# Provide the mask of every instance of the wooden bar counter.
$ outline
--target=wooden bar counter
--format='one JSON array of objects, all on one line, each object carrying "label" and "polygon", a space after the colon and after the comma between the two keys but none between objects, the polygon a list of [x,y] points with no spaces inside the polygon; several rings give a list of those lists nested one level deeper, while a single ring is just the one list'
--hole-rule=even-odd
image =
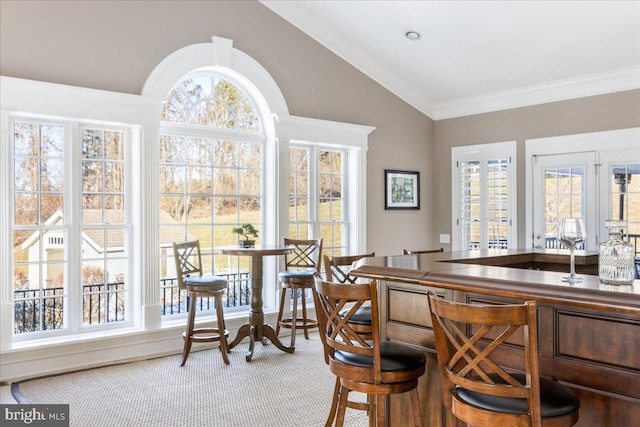
[{"label": "wooden bar counter", "polygon": [[[367,258],[361,261],[353,271],[354,275],[377,280],[380,301],[382,338],[407,343],[424,350],[427,355],[427,371],[420,381],[419,390],[425,426],[462,426],[442,404],[440,382],[435,353],[435,347],[426,293],[431,290],[450,300],[471,303],[501,304],[536,300],[538,307],[540,366],[541,374],[569,386],[578,394],[581,404],[579,426],[600,427],[640,427],[640,280],[629,286],[610,286],[600,284],[597,274],[597,254],[577,251],[575,268],[585,281],[571,285],[560,280],[569,272],[568,250],[485,250]],[[399,395],[391,398],[388,406],[390,426],[413,425],[406,408],[410,407],[408,396]],[[522,351],[521,343],[514,339],[510,351],[505,353],[503,363],[515,369],[521,368],[515,363],[517,353]]]}]

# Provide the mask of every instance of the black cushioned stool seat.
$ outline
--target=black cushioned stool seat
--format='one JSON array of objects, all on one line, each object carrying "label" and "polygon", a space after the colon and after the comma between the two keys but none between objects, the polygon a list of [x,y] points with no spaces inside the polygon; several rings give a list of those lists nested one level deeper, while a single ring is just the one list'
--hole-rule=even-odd
[{"label": "black cushioned stool seat", "polygon": [[[568,388],[554,381],[540,377],[541,419],[552,418],[564,416],[574,411],[578,410],[580,405],[577,396]],[[487,410],[517,414],[527,413],[527,399],[512,398],[493,396],[466,390],[460,387],[456,387],[456,393],[459,399],[471,404]],[[526,382],[524,374],[512,374],[514,378],[522,383]],[[500,382],[499,376],[495,374],[490,374],[489,377],[496,382]]]},{"label": "black cushioned stool seat", "polygon": [[[357,310],[349,320],[349,323],[360,325],[366,325],[371,326],[372,322],[371,315],[371,306],[363,306]],[[343,310],[338,314],[342,317],[346,316],[349,310]]]},{"label": "black cushioned stool seat", "polygon": [[315,270],[286,270],[288,271],[283,271],[279,273],[279,278],[284,279],[296,278],[313,280],[313,275],[314,277]]},{"label": "black cushioned stool seat", "polygon": [[[426,361],[424,353],[407,345],[395,342],[383,341],[380,345],[381,371],[386,372],[392,372],[415,369],[425,365]],[[340,351],[335,351],[334,356],[335,360],[346,364],[368,368],[373,368],[373,357]]]}]

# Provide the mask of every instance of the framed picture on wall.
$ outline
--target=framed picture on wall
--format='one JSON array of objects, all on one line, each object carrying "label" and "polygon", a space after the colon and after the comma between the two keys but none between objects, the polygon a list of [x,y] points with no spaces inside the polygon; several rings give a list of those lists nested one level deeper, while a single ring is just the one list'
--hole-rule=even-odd
[{"label": "framed picture on wall", "polygon": [[419,172],[392,170],[385,170],[385,209],[389,210],[394,209],[420,209],[420,176]]}]

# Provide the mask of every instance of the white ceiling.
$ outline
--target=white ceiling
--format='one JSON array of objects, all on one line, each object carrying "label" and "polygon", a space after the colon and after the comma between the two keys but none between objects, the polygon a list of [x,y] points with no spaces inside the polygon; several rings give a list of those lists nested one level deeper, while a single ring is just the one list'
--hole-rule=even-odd
[{"label": "white ceiling", "polygon": [[[386,1],[359,0],[273,1],[261,0],[263,4],[428,116],[435,120],[618,91],[640,88],[640,1]],[[406,40],[406,31],[419,31],[423,37],[417,41]]]}]

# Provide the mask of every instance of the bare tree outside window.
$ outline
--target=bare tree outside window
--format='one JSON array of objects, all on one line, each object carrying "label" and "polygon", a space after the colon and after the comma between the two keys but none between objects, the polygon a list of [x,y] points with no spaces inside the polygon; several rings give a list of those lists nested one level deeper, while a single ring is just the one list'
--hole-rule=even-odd
[{"label": "bare tree outside window", "polygon": [[[214,247],[235,244],[238,238],[231,230],[243,223],[250,223],[258,229],[262,228],[263,144],[264,140],[258,113],[251,100],[243,90],[231,82],[212,73],[192,75],[177,84],[167,97],[162,113],[162,125],[160,145],[160,199],[161,295],[164,315],[184,312],[185,296],[177,293],[170,242],[199,239],[201,244],[205,272],[228,275],[232,284],[227,293],[227,305],[248,305],[248,282],[240,283],[238,277],[248,277],[248,259],[242,257],[229,261],[229,257],[214,256]],[[242,290],[235,285],[245,286]]]},{"label": "bare tree outside window", "polygon": [[17,121],[13,123],[14,198],[13,205],[13,259],[14,281],[13,285],[15,333],[32,332],[63,327],[63,305],[62,274],[66,261],[63,257],[61,231],[55,228],[64,222],[61,213],[64,207],[63,191],[64,187],[64,133],[63,126],[58,124]]}]

